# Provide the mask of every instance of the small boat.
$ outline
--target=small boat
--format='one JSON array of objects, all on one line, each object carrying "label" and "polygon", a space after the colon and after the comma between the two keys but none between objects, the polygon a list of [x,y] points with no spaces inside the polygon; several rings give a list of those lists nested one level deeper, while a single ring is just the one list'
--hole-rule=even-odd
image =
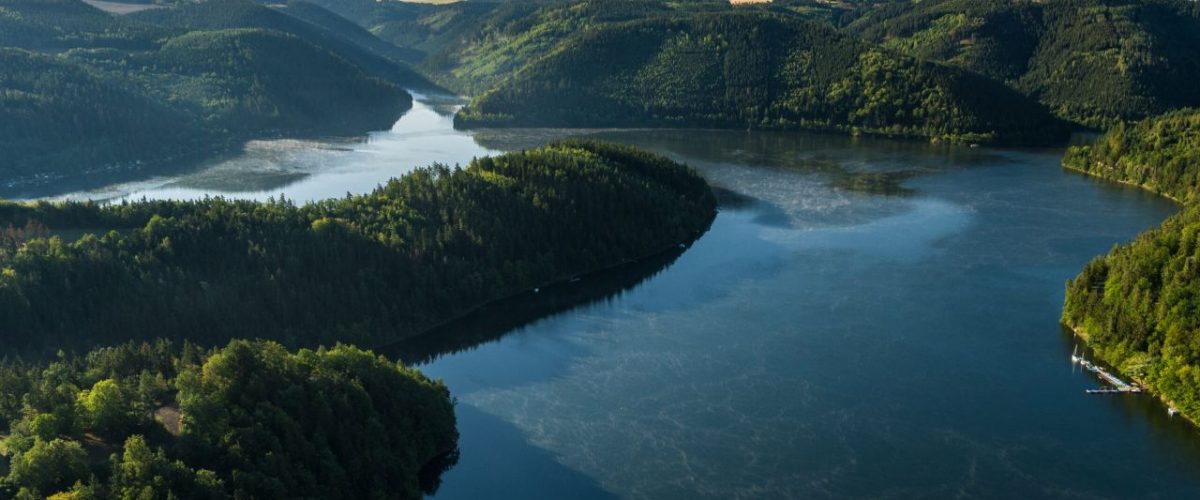
[{"label": "small boat", "polygon": [[1176,408],[1172,406],[1168,406],[1167,412],[1170,417],[1173,417],[1179,413],[1179,412]]},{"label": "small boat", "polygon": [[1079,363],[1081,359],[1078,355],[1078,347],[1079,346],[1075,345],[1073,352],[1071,356],[1072,363]]}]

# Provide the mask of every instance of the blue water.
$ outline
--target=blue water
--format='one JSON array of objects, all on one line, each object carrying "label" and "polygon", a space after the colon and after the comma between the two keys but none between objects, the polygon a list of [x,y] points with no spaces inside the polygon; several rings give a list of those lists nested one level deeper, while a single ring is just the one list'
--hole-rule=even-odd
[{"label": "blue water", "polygon": [[[1065,284],[1088,260],[1167,218],[1177,208],[1150,194],[1065,172],[1058,166],[1061,150],[1015,151],[782,133],[609,131],[590,134],[653,149],[695,166],[728,200],[709,232],[683,253],[640,268],[624,269],[505,303],[429,340],[393,347],[387,353],[415,361],[429,375],[444,379],[457,399],[462,454],[433,498],[693,498],[1200,497],[1200,435],[1146,395],[1088,396],[1083,390],[1100,385],[1093,375],[1073,372],[1068,358],[1075,341],[1058,326]],[[281,194],[300,201],[366,191],[388,178],[429,162],[464,163],[474,156],[539,144],[564,131],[452,131],[447,112],[420,104],[393,129],[359,141],[328,143],[265,142],[193,173],[102,187],[66,197],[114,198],[226,196],[262,198]]]}]

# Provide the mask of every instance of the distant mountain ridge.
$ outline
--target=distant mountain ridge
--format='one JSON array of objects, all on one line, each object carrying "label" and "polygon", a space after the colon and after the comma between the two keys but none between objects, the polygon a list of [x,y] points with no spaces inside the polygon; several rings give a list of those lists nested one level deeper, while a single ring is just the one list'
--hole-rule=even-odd
[{"label": "distant mountain ridge", "polygon": [[1123,120],[1136,120],[1181,107],[1200,105],[1200,57],[1200,3],[1184,0],[1060,0],[1043,2],[1000,0],[931,0],[922,2],[895,4],[871,11],[850,25],[849,30],[884,46],[919,57],[961,67],[1000,80],[1047,105],[1057,116],[1089,127],[1107,127]]},{"label": "distant mountain ridge", "polygon": [[890,135],[970,142],[1039,143],[1061,141],[1067,129],[1038,104],[999,83],[968,72],[899,55],[873,47],[841,33],[825,24],[765,13],[704,14],[614,24],[590,30],[569,40],[481,95],[458,115],[456,126],[654,126],[797,129]]},{"label": "distant mountain ridge", "polygon": [[[172,8],[160,8],[128,16],[113,16],[76,0],[0,0],[0,50],[9,47],[0,58],[0,138],[8,153],[0,159],[0,186],[13,189],[62,177],[81,177],[97,172],[136,170],[164,164],[188,164],[252,137],[327,135],[353,135],[389,127],[412,103],[402,86],[437,88],[414,71],[348,39],[363,39],[363,32],[339,28],[346,36],[249,1],[219,0]],[[315,7],[299,7],[311,18],[319,17]],[[326,24],[336,24],[331,13],[323,18]]]}]

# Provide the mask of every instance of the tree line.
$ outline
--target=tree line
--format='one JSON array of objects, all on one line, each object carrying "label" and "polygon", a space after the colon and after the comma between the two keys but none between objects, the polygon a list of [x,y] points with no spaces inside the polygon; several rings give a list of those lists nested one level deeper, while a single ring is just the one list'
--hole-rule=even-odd
[{"label": "tree line", "polygon": [[454,450],[457,436],[453,406],[447,387],[401,365],[351,346],[290,352],[276,342],[239,340],[212,350],[163,340],[96,349],[82,356],[61,356],[46,364],[6,361],[0,364],[0,421],[11,430],[2,442],[9,466],[0,483],[0,492],[9,498],[134,499],[312,498],[418,498],[437,487],[436,481],[421,482],[421,468]]},{"label": "tree line", "polygon": [[456,118],[456,126],[650,126],[817,130],[969,142],[1040,143],[1062,141],[1068,128],[1043,107],[1001,83],[958,69],[926,62],[866,44],[824,23],[763,11],[729,13],[682,15],[606,25],[580,33],[476,98]]},{"label": "tree line", "polygon": [[1200,161],[1200,111],[1183,110],[1134,124],[1119,126],[1099,138],[1094,145],[1071,148],[1063,165],[1107,179],[1134,184],[1170,196],[1184,204],[1183,211],[1164,222],[1161,227],[1140,234],[1134,242],[1114,248],[1110,253],[1090,261],[1079,276],[1069,282],[1062,321],[1085,337],[1099,356],[1130,376],[1136,377],[1194,421],[1200,421],[1200,259],[1200,206],[1197,201]]},{"label": "tree line", "polygon": [[[215,198],[198,201],[149,201],[102,206],[90,203],[0,204],[0,224],[17,228],[45,226],[52,236],[30,238],[0,250],[0,336],[9,350],[34,352],[87,347],[131,339],[176,338],[213,346],[235,338],[271,338],[289,345],[313,345],[338,341],[377,345],[409,336],[467,312],[484,303],[560,279],[642,258],[692,240],[704,231],[714,215],[715,201],[705,182],[690,169],[659,156],[624,147],[592,142],[564,142],[537,149],[475,160],[465,168],[429,167],[396,179],[370,193],[299,206],[284,199],[262,203]],[[56,234],[89,232],[72,241]]]}]

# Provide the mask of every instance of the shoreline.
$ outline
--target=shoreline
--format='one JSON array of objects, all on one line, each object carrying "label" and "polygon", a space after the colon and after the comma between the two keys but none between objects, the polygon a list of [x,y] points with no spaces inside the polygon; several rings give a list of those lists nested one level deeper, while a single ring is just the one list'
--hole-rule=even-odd
[{"label": "shoreline", "polygon": [[[30,201],[47,198],[53,198],[74,192],[100,188],[112,184],[112,179],[96,181],[97,176],[145,176],[141,174],[157,175],[199,171],[207,163],[238,155],[251,141],[357,139],[367,137],[370,133],[388,130],[415,107],[416,98],[410,93],[409,104],[398,111],[388,125],[361,127],[348,127],[340,125],[326,128],[287,130],[275,129],[241,133],[218,134],[208,146],[165,158],[141,159],[120,163],[101,165],[80,172],[66,173],[54,172],[40,176],[0,179],[0,199]],[[46,187],[57,186],[68,183],[77,187],[70,190],[48,193],[44,191]]]},{"label": "shoreline", "polygon": [[[1200,416],[1192,416],[1181,410],[1158,389],[1142,379],[1123,372],[1116,366],[1111,363],[1104,357],[1100,358],[1117,372],[1135,382],[1167,407],[1177,409],[1180,416],[1195,428],[1200,428]],[[1118,179],[1112,179],[1072,166],[1062,161],[1061,165],[1063,169],[1081,174],[1091,178],[1137,188],[1169,200],[1182,208],[1185,203],[1171,195],[1150,189],[1146,186],[1132,182]],[[1071,329],[1075,336],[1081,339],[1090,348],[1089,334],[1080,326],[1067,324],[1061,321],[1059,322]],[[1155,229],[1150,227],[1144,231]]]},{"label": "shoreline", "polygon": [[[1181,410],[1164,394],[1160,391],[1140,378],[1123,372],[1116,366],[1112,364],[1109,360],[1101,356],[1100,359],[1115,371],[1135,382],[1144,389],[1145,392],[1150,394],[1168,408],[1176,408],[1178,412],[1177,414],[1194,427],[1200,429],[1200,417],[1194,417]],[[1082,327],[1063,324],[1072,330],[1073,334],[1090,347],[1089,335]],[[1095,350],[1091,350],[1095,354]]]},{"label": "shoreline", "polygon": [[1184,201],[1164,192],[1157,191],[1145,185],[1119,179],[1114,179],[1102,176],[1092,172],[1075,167],[1064,162],[1060,164],[1063,169],[1081,174],[1092,178],[1136,188],[1167,199],[1180,206],[1185,205]]},{"label": "shoreline", "polygon": [[381,351],[397,345],[429,334],[473,315],[493,305],[520,297],[544,288],[551,288],[569,283],[576,279],[581,279],[591,276],[638,264],[664,255],[683,246],[685,250],[691,246],[708,232],[719,211],[717,209],[711,216],[707,224],[693,237],[686,241],[666,246],[637,257],[624,260],[618,263],[597,268],[574,273],[561,275],[537,285],[500,296],[471,306],[462,312],[451,317],[433,324],[416,329],[415,333],[382,343],[373,345],[370,350]]}]

